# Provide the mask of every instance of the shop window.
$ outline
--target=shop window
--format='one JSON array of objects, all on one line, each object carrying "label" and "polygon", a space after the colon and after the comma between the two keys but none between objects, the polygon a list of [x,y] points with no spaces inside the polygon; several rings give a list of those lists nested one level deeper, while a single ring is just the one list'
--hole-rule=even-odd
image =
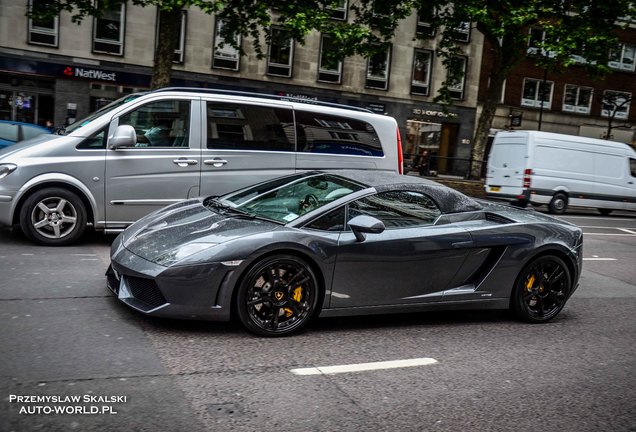
[{"label": "shop window", "polygon": [[467,68],[467,58],[462,56],[456,56],[451,58],[449,67],[454,76],[448,77],[448,88],[451,98],[460,100],[464,98],[465,81]]},{"label": "shop window", "polygon": [[[173,57],[173,63],[180,64],[184,64],[185,46],[186,35],[187,15],[187,11],[182,9],[181,14],[181,19],[179,25],[177,45],[176,46]],[[160,15],[158,12],[157,17],[157,26],[156,43],[159,44],[159,34],[158,32],[160,27],[159,25]]]},{"label": "shop window", "polygon": [[289,33],[283,29],[274,27],[271,31],[271,39],[268,52],[267,67],[267,74],[276,76],[291,77],[292,73],[294,42]]},{"label": "shop window", "polygon": [[[231,43],[223,38],[222,33],[224,22],[217,18],[216,23],[213,53],[212,68],[227,69],[235,71],[239,71],[240,61],[240,53],[238,49],[234,47]],[[240,46],[241,42],[241,38],[239,34],[234,37],[233,43],[237,46]]]},{"label": "shop window", "polygon": [[275,151],[294,152],[294,132],[292,111],[288,109],[228,103],[219,103],[207,102],[207,149],[214,149],[269,151]]},{"label": "shop window", "polygon": [[102,2],[97,2],[97,8],[102,10],[102,17],[94,17],[93,30],[93,52],[117,55],[123,55],[125,24],[125,3],[114,5],[111,9],[107,9],[100,4]]},{"label": "shop window", "polygon": [[621,44],[619,47],[610,51],[610,60],[608,64],[611,68],[623,71],[628,71],[635,72],[636,45],[625,44]]},{"label": "shop window", "polygon": [[[46,45],[56,47],[58,46],[59,28],[59,15],[56,16],[48,19],[34,19],[30,18],[28,21],[28,44]],[[44,9],[51,3],[51,0],[30,0],[29,8]]]},{"label": "shop window", "polygon": [[337,0],[331,3],[333,4],[328,9],[331,13],[330,17],[334,19],[341,20],[346,20],[347,18],[348,4],[348,0]]},{"label": "shop window", "polygon": [[342,69],[343,62],[326,56],[325,53],[333,52],[336,50],[332,39],[323,35],[321,38],[321,45],[319,61],[318,81],[339,84],[341,83]]},{"label": "shop window", "polygon": [[349,155],[360,156],[376,156],[380,157],[384,155],[378,135],[372,125],[366,122],[346,117],[295,110],[298,142],[297,148],[299,152]]},{"label": "shop window", "polygon": [[546,109],[550,109],[551,105],[553,86],[553,82],[528,78],[524,78],[521,106],[536,107],[538,108],[542,106]]},{"label": "shop window", "polygon": [[432,63],[432,51],[416,49],[414,53],[412,77],[411,89],[411,93],[428,96],[430,91],[430,86]]},{"label": "shop window", "polygon": [[349,204],[348,219],[350,220],[357,216],[366,215],[376,218],[382,221],[387,229],[398,228],[405,228],[432,225],[441,214],[441,211],[433,200],[427,196],[419,192],[404,190],[406,191],[390,191],[381,193],[360,199]]},{"label": "shop window", "polygon": [[389,83],[389,77],[391,54],[391,50],[390,47],[374,54],[367,60],[367,69],[365,87],[382,90],[387,90]]},{"label": "shop window", "polygon": [[592,99],[593,89],[589,87],[584,87],[568,84],[565,85],[565,90],[563,106],[563,111],[566,112],[581,114],[590,114]]},{"label": "shop window", "polygon": [[602,105],[601,116],[606,117],[612,117],[616,119],[627,119],[629,115],[630,105],[632,96],[631,93],[607,90],[604,93],[602,101]]}]

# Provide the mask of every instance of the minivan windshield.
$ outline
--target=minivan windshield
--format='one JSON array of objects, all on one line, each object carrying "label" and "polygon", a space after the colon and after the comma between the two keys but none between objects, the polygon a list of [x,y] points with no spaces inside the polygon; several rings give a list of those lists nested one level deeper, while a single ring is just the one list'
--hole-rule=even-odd
[{"label": "minivan windshield", "polygon": [[204,204],[211,210],[218,210],[220,206],[225,206],[238,211],[245,215],[250,215],[275,221],[284,224],[288,223],[309,212],[366,187],[366,186],[336,175],[321,173],[304,173],[281,178],[240,190],[221,197],[212,197],[205,200]]},{"label": "minivan windshield", "polygon": [[126,103],[135,99],[145,94],[146,93],[137,93],[133,94],[127,95],[119,99],[114,101],[107,105],[101,108],[88,116],[71,124],[60,132],[64,134],[68,134],[88,124],[95,119],[121,106]]}]

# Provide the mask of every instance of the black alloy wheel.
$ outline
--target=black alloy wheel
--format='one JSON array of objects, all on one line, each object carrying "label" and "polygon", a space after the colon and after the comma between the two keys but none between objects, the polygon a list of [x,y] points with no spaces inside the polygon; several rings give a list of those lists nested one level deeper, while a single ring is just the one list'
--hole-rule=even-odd
[{"label": "black alloy wheel", "polygon": [[559,257],[549,255],[537,258],[524,267],[518,278],[512,294],[512,307],[517,317],[523,321],[531,323],[542,323],[551,320],[562,310],[569,296],[571,289],[571,275],[566,265]]},{"label": "black alloy wheel", "polygon": [[85,230],[87,221],[87,212],[83,202],[75,193],[63,188],[52,187],[37,191],[27,198],[20,211],[20,226],[25,235],[31,240],[44,246],[60,246],[72,244],[82,235]]},{"label": "black alloy wheel", "polygon": [[254,265],[243,279],[240,285],[236,300],[236,309],[239,319],[244,327],[251,332],[263,336],[285,336],[296,332],[303,328],[317,311],[320,290],[316,276],[310,266],[304,261],[297,257],[289,255],[280,255],[267,258]]}]

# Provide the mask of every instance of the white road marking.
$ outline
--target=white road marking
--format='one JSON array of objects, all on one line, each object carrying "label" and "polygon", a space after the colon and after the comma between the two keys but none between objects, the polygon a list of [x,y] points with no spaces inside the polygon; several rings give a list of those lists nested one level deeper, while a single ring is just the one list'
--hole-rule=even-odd
[{"label": "white road marking", "polygon": [[636,236],[636,232],[635,234],[630,234],[610,233],[594,233],[584,232],[584,236],[596,235],[605,236],[623,236],[625,237]]},{"label": "white road marking", "polygon": [[618,259],[614,258],[605,258],[593,257],[591,258],[583,258],[584,261],[615,261]]},{"label": "white road marking", "polygon": [[341,365],[307,368],[291,369],[290,372],[297,375],[324,375],[341,373],[356,372],[391,369],[429,365],[437,363],[437,360],[430,358],[417,358],[411,359],[389,361]]},{"label": "white road marking", "polygon": [[578,225],[579,228],[583,228],[600,229],[616,229],[620,230],[627,229],[627,228],[616,227],[608,226],[590,226]]},{"label": "white road marking", "polygon": [[625,232],[636,235],[636,231],[633,231],[629,229],[623,228],[616,228],[618,229]]},{"label": "white road marking", "polygon": [[560,218],[567,219],[565,218],[580,219],[584,219],[605,220],[619,221],[624,220],[632,220],[634,219],[628,216],[623,216],[619,218],[615,217],[605,218],[601,217],[589,216],[563,216]]}]

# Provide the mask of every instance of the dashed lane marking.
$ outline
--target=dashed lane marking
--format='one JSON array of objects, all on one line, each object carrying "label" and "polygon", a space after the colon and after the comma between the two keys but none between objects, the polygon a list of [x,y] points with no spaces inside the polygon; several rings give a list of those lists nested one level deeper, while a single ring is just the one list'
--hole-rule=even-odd
[{"label": "dashed lane marking", "polygon": [[290,372],[297,375],[326,375],[342,373],[359,372],[411,367],[429,365],[437,363],[437,360],[430,358],[417,358],[413,359],[409,359],[389,361],[365,363],[342,365],[326,366],[307,368],[290,369]]}]

